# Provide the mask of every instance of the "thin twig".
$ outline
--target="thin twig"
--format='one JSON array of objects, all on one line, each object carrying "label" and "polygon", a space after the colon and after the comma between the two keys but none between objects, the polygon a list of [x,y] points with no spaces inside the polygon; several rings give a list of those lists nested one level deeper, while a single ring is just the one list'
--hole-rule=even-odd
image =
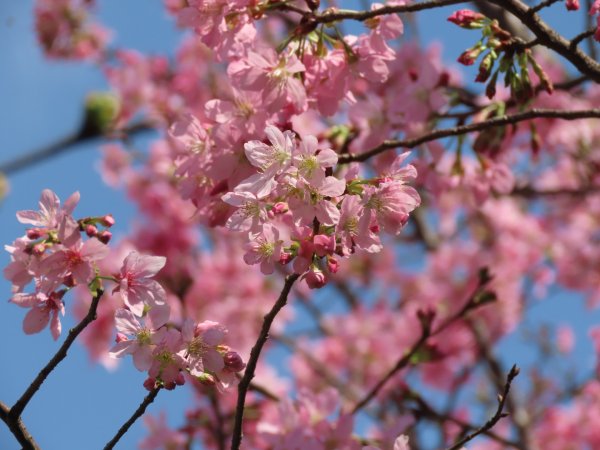
[{"label": "thin twig", "polygon": [[464,446],[468,442],[472,440],[479,435],[486,432],[495,426],[506,415],[503,410],[509,394],[512,382],[519,373],[519,368],[514,364],[507,377],[502,394],[499,394],[498,399],[498,406],[495,413],[482,427],[466,436],[447,449],[448,450],[458,450]]},{"label": "thin twig", "polygon": [[488,274],[486,269],[482,269],[478,285],[467,301],[459,311],[445,320],[439,327],[432,331],[431,328],[431,323],[427,324],[422,323],[422,332],[420,337],[412,346],[397,362],[388,372],[355,406],[351,411],[352,415],[356,413],[370,402],[379,392],[390,379],[409,364],[413,356],[418,352],[428,339],[440,333],[457,320],[465,316],[467,312],[485,304],[489,301],[495,299],[495,295],[489,296],[485,289],[491,279]]},{"label": "thin twig", "polygon": [[563,0],[544,0],[535,6],[531,7],[531,9],[532,13],[536,13],[541,10],[545,8],[549,7],[555,3]]},{"label": "thin twig", "polygon": [[414,3],[399,5],[387,5],[376,9],[360,11],[356,10],[336,10],[332,9],[326,11],[321,14],[313,16],[312,20],[318,23],[329,23],[342,20],[347,20],[364,21],[378,16],[399,13],[406,13],[419,11],[463,3],[467,3],[468,0],[431,0]]},{"label": "thin twig", "polygon": [[104,450],[111,450],[117,444],[120,439],[128,430],[135,422],[137,419],[143,415],[146,409],[154,400],[158,394],[162,387],[157,387],[152,390],[144,399],[133,414],[120,428],[114,437],[108,442],[104,448]]},{"label": "thin twig", "polygon": [[231,450],[239,450],[242,440],[242,430],[244,409],[246,396],[253,378],[262,349],[268,338],[270,329],[273,322],[278,313],[287,303],[288,296],[295,281],[299,278],[299,274],[293,274],[287,276],[282,290],[277,300],[270,311],[265,315],[259,336],[251,352],[244,374],[238,386],[238,396],[235,414],[234,429],[233,427]]},{"label": "thin twig", "polygon": [[70,347],[78,336],[90,323],[96,319],[96,313],[99,301],[104,291],[100,289],[96,293],[93,298],[87,314],[78,325],[70,330],[67,337],[62,345],[57,352],[44,368],[40,372],[24,393],[11,408],[8,414],[10,419],[15,420],[20,416],[30,400],[40,387],[47,377],[61,361],[65,358]]},{"label": "thin twig", "polygon": [[357,161],[364,161],[387,150],[401,147],[408,148],[413,148],[424,143],[447,137],[463,135],[469,133],[484,130],[493,127],[517,123],[528,120],[539,118],[552,118],[566,120],[572,120],[584,118],[600,118],[600,109],[578,110],[573,110],[531,109],[531,110],[507,116],[496,117],[483,121],[455,127],[443,129],[439,129],[418,137],[404,140],[387,140],[376,147],[361,154],[356,154],[340,155],[339,159],[339,163],[344,164]]}]

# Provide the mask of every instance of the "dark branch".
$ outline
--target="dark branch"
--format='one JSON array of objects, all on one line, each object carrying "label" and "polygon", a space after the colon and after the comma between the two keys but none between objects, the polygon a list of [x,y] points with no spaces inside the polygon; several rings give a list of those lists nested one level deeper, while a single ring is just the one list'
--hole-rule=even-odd
[{"label": "dark branch", "polygon": [[528,120],[539,118],[553,118],[565,120],[574,120],[584,118],[600,118],[600,109],[566,111],[562,110],[538,109],[533,109],[528,111],[507,116],[498,117],[475,123],[449,128],[435,130],[429,133],[416,138],[401,140],[388,140],[374,148],[364,153],[358,154],[340,155],[339,162],[343,164],[356,161],[364,161],[387,150],[400,147],[409,148],[413,148],[424,143],[447,137],[463,135],[493,127],[517,123]]},{"label": "dark branch", "polygon": [[9,417],[10,408],[0,401],[0,419],[5,422],[11,432],[22,447],[23,450],[40,450],[40,448],[26,428],[19,416],[16,420]]},{"label": "dark branch", "polygon": [[514,364],[507,377],[502,394],[499,394],[498,399],[498,406],[495,413],[482,427],[466,436],[447,449],[448,450],[458,450],[464,446],[468,442],[472,440],[479,435],[485,433],[496,425],[500,420],[507,415],[503,411],[503,410],[509,394],[512,382],[519,373],[519,368]]},{"label": "dark branch", "polygon": [[[40,149],[27,153],[12,160],[0,164],[0,173],[10,175],[54,157],[73,149],[77,144],[81,144],[99,138],[106,136],[98,132],[92,133],[82,132],[78,132]],[[153,129],[148,123],[138,123],[130,126],[118,132],[129,136]]]},{"label": "dark branch", "polygon": [[114,437],[108,442],[104,448],[104,450],[111,450],[117,444],[120,439],[128,430],[135,422],[137,419],[143,415],[146,409],[154,400],[158,394],[162,387],[157,387],[152,390],[144,399],[133,414],[120,428]]},{"label": "dark branch", "polygon": [[281,309],[286,305],[288,296],[295,281],[299,278],[299,274],[293,274],[286,277],[284,286],[277,300],[270,311],[265,315],[259,336],[251,352],[246,369],[238,387],[238,395],[232,439],[231,450],[239,450],[242,440],[242,430],[244,409],[246,396],[253,378],[262,349],[268,338],[271,326],[275,318]]},{"label": "dark branch", "polygon": [[11,420],[17,420],[20,416],[30,400],[40,387],[47,377],[61,361],[65,358],[70,347],[78,336],[90,323],[96,319],[96,313],[98,304],[100,299],[103,294],[103,290],[98,290],[94,296],[87,314],[76,327],[70,330],[67,337],[62,345],[54,356],[40,372],[21,397],[17,401],[10,410],[8,414]]},{"label": "dark branch", "polygon": [[389,5],[373,10],[358,11],[356,10],[328,10],[319,15],[315,15],[313,19],[316,23],[329,23],[342,20],[350,20],[363,21],[383,15],[398,13],[405,13],[414,12],[431,9],[468,2],[468,0],[432,0],[396,6]]}]

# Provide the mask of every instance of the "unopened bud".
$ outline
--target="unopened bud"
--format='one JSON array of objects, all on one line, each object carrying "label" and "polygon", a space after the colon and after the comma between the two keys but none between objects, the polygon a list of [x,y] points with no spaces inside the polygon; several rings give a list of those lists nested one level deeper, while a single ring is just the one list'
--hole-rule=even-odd
[{"label": "unopened bud", "polygon": [[575,10],[579,10],[580,6],[579,0],[567,0],[566,2],[566,6],[567,10],[571,11]]},{"label": "unopened bud", "polygon": [[117,343],[123,342],[129,340],[127,336],[125,334],[121,333],[117,333],[117,335],[115,341]]},{"label": "unopened bud", "polygon": [[485,25],[486,17],[482,14],[468,9],[465,9],[454,12],[451,16],[449,16],[447,20],[463,28],[470,29],[474,29],[481,28]]},{"label": "unopened bud", "polygon": [[98,234],[98,230],[97,227],[92,224],[88,224],[85,228],[85,232],[87,236],[92,237],[96,236]]},{"label": "unopened bud", "polygon": [[106,227],[111,227],[115,224],[115,220],[113,216],[110,214],[106,214],[108,215],[103,216],[101,220],[100,221],[101,224]]},{"label": "unopened bud", "polygon": [[26,234],[27,238],[34,240],[40,238],[41,236],[41,231],[38,229],[34,228],[26,230]]},{"label": "unopened bud", "polygon": [[334,274],[338,272],[339,268],[339,263],[335,258],[329,257],[327,259],[327,267],[330,273]]},{"label": "unopened bud", "polygon": [[327,279],[322,271],[316,268],[312,268],[305,276],[306,283],[310,289],[319,289],[323,287],[327,283]]},{"label": "unopened bud", "polygon": [[156,379],[149,377],[144,381],[143,385],[146,390],[151,391],[156,387]]},{"label": "unopened bud", "polygon": [[494,53],[490,52],[485,55],[480,64],[478,74],[475,80],[477,82],[485,82],[489,77],[493,68],[494,60],[493,54]]},{"label": "unopened bud", "polygon": [[276,215],[284,214],[284,213],[288,212],[289,208],[286,202],[279,202],[274,204],[271,211]]},{"label": "unopened bud", "polygon": [[486,48],[480,45],[477,45],[463,52],[459,57],[457,61],[464,65],[473,65],[479,56]]},{"label": "unopened bud", "polygon": [[45,248],[45,244],[41,243],[37,243],[39,244],[35,244],[32,248],[32,252],[33,254],[38,256],[42,255],[45,251],[46,247]]},{"label": "unopened bud", "polygon": [[241,357],[238,353],[233,351],[230,351],[225,354],[223,358],[226,369],[231,372],[238,372],[244,369],[246,366]]},{"label": "unopened bud", "polygon": [[99,241],[105,244],[108,244],[112,237],[112,233],[111,232],[107,230],[102,230],[104,231],[99,232],[96,236]]}]

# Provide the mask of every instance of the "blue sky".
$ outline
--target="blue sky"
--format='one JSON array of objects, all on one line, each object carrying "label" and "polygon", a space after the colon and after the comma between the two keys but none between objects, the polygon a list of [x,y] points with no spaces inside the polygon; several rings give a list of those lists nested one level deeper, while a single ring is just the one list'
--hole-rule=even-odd
[{"label": "blue sky", "polygon": [[[35,41],[31,0],[0,2],[0,65],[2,69],[0,117],[0,161],[4,162],[62,137],[78,128],[84,96],[90,91],[107,89],[104,78],[92,65],[55,62],[45,60]],[[44,449],[99,448],[105,444],[137,406],[146,393],[141,384],[145,377],[127,361],[114,374],[90,363],[81,347],[75,344],[68,357],[48,379],[25,412],[23,420]],[[121,194],[103,185],[96,170],[98,141],[79,146],[66,154],[23,171],[10,178],[11,192],[0,205],[0,242],[5,245],[24,233],[24,228],[15,220],[15,211],[23,209],[35,209],[41,190],[51,187],[63,200],[76,190],[80,190],[82,199],[76,213],[80,216],[111,212],[117,220],[116,235],[125,233],[134,213]],[[4,370],[0,371],[0,400],[12,404],[61,344],[52,340],[48,331],[27,337],[20,331],[25,310],[6,303],[10,293],[10,284],[0,279],[0,354]],[[116,31],[116,44],[147,52],[171,54],[180,37],[158,0],[130,0],[126,2],[100,1],[100,19]],[[592,368],[594,361],[589,343],[584,340],[590,324],[600,322],[598,312],[585,311],[578,294],[558,293],[534,308],[533,323],[542,320],[575,323],[578,336],[577,358],[586,373]],[[445,51],[445,59],[452,62],[460,51],[474,43],[476,35],[445,22],[449,9],[442,12],[430,12],[420,17],[421,33],[425,35],[431,24],[435,24],[437,35],[451,51]],[[189,390],[180,388],[172,392],[162,392],[150,410],[155,413],[165,409],[175,426],[189,402]],[[502,346],[507,365],[515,360],[526,362],[533,358],[517,336],[506,339]],[[119,448],[134,448],[145,432],[139,421],[122,440]],[[564,20],[565,11],[561,8],[549,19],[567,33],[574,22]],[[0,424],[0,448],[16,448],[15,441],[6,428]],[[68,313],[63,323],[63,331],[73,324]],[[0,258],[0,265],[4,265],[10,260],[5,252]]]}]

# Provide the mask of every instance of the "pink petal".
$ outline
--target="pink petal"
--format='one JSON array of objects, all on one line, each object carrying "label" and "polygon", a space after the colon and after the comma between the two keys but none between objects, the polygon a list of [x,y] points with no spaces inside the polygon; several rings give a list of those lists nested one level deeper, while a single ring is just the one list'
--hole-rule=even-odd
[{"label": "pink petal", "polygon": [[118,308],[115,313],[115,325],[118,332],[128,335],[135,335],[142,328],[139,322],[135,316],[132,312],[128,310],[123,308]]},{"label": "pink petal", "polygon": [[24,319],[23,324],[23,331],[27,334],[34,334],[39,332],[43,330],[47,325],[50,319],[50,311],[46,308],[42,308],[34,307],[27,313]]}]

